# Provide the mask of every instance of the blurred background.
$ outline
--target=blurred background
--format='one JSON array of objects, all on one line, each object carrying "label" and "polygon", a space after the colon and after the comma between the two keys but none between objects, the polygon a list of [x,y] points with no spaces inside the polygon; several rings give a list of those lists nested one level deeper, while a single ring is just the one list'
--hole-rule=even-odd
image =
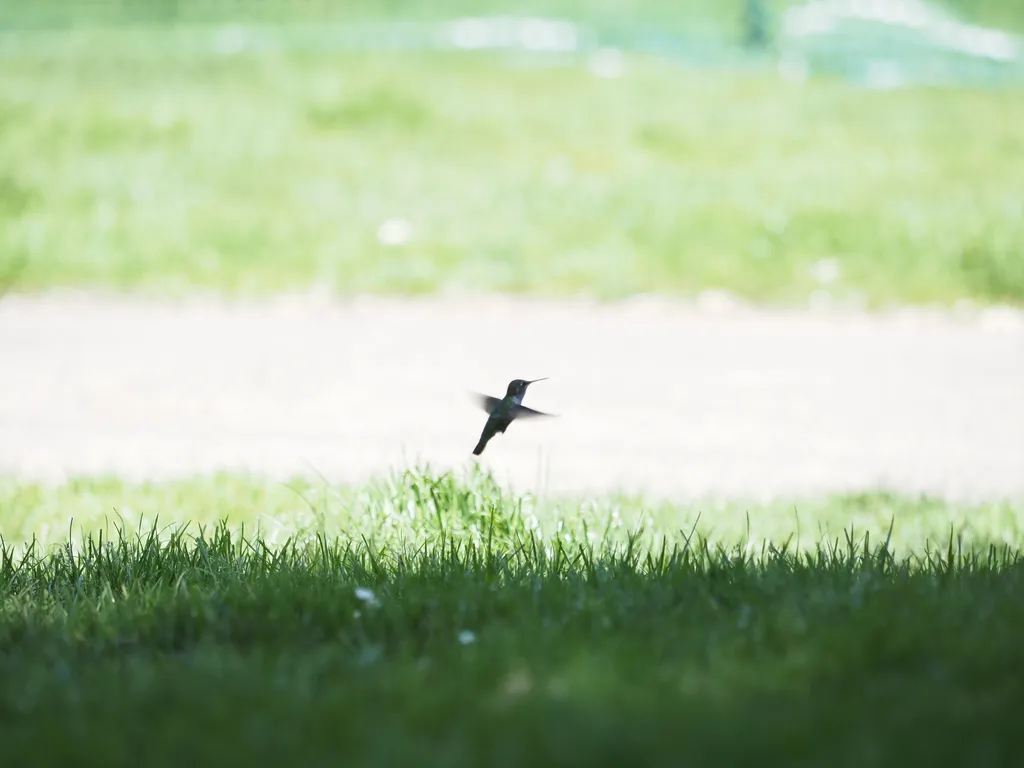
[{"label": "blurred background", "polygon": [[[421,460],[454,467],[467,461],[485,418],[463,396],[467,388],[500,396],[512,378],[550,377],[530,390],[527,404],[563,418],[511,428],[482,458],[523,482],[574,489],[613,486],[679,493],[861,488],[877,483],[937,490],[1020,490],[1024,313],[1024,231],[1024,4],[1016,0],[621,0],[348,0],[37,0],[0,6],[0,257],[10,294],[0,305],[0,343],[6,370],[0,402],[0,468],[25,473],[187,473],[232,466],[321,471],[348,479]],[[924,305],[984,316],[981,324],[958,326],[887,311]],[[264,303],[197,301],[210,297],[274,297]],[[753,306],[808,310],[793,314],[738,311]]]},{"label": "blurred background", "polygon": [[339,294],[503,292],[611,297],[650,292],[686,296],[722,290],[752,301],[872,306],[907,303],[1020,302],[1024,295],[1024,192],[1023,5],[1015,0],[674,0],[583,1],[579,0],[39,0],[0,7],[0,248],[24,290],[70,285],[154,290],[162,294],[202,288],[227,293],[317,289]]}]

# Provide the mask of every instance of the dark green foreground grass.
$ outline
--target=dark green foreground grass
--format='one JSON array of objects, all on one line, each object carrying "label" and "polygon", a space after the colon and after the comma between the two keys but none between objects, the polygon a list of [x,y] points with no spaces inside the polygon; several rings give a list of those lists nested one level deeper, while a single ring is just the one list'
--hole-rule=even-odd
[{"label": "dark green foreground grass", "polygon": [[[313,527],[284,540],[241,530],[231,522],[203,530],[144,526],[107,537],[92,529],[57,549],[7,540],[0,565],[0,738],[11,765],[422,765],[455,766],[552,764],[651,765],[1006,765],[1024,742],[1019,725],[1024,697],[1024,566],[1015,547],[961,543],[956,530],[900,555],[884,538],[824,537],[800,544],[735,537],[732,544],[702,537],[697,526],[679,530],[664,509],[653,529],[615,523],[622,518],[644,519],[643,511],[584,505],[560,513],[498,490],[488,479],[411,473],[367,489],[333,495],[333,508],[310,487],[296,487],[313,509]],[[58,494],[12,483],[0,484],[5,514],[34,506],[45,519],[59,496],[78,509],[109,497],[112,485],[79,481]],[[245,495],[209,482],[120,490],[126,501],[188,511]],[[823,518],[891,506],[894,497],[866,496],[816,507]],[[900,518],[922,512],[942,519],[941,507],[897,501]],[[250,499],[269,501],[275,495],[250,482]],[[327,534],[327,512],[346,529]],[[766,508],[749,510],[752,518],[776,514]],[[1005,510],[1016,522],[1024,510],[1009,505]]]}]

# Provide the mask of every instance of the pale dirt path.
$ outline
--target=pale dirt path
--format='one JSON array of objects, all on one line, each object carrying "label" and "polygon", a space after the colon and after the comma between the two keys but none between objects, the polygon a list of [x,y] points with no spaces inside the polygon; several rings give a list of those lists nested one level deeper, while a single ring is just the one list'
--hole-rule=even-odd
[{"label": "pale dirt path", "polygon": [[438,468],[465,465],[485,417],[465,397],[467,387],[501,395],[509,378],[552,377],[530,389],[525,404],[562,414],[560,419],[515,424],[488,446],[482,461],[521,490],[575,491],[641,490],[657,496],[801,494],[878,486],[959,496],[1024,496],[1024,318],[1012,313],[967,321],[916,312],[879,316],[785,312],[712,311],[648,300],[615,306],[517,301],[510,299],[328,302],[306,297],[228,306],[200,299],[181,304],[56,294],[42,297],[7,296],[0,306],[0,473],[39,478],[98,472],[154,478],[242,468],[279,477],[318,470],[334,480],[355,480],[418,460]]}]

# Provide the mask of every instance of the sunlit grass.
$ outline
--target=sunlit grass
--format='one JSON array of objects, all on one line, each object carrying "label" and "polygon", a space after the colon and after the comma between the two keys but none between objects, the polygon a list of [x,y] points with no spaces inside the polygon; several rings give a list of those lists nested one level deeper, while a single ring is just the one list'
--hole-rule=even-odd
[{"label": "sunlit grass", "polygon": [[[1018,180],[1024,175],[1024,93],[918,89],[870,93],[837,83],[786,84],[773,75],[686,71],[664,62],[629,56],[621,79],[595,78],[583,60],[550,60],[545,67],[495,56],[428,54],[347,55],[287,52],[229,55],[189,50],[201,31],[163,35],[126,29],[8,42],[0,93],[0,245],[8,257],[30,260],[18,283],[25,290],[61,284],[127,287],[175,294],[201,285],[229,292],[264,292],[324,285],[343,294],[506,291],[558,295],[584,292],[607,297],[650,291],[692,295],[705,288],[725,288],[751,299],[803,303],[811,297],[872,305],[892,302],[1019,301],[1024,295],[1024,201]],[[380,226],[396,219],[409,241],[389,246]]]},{"label": "sunlit grass", "polygon": [[44,549],[65,541],[100,534],[116,538],[118,528],[132,532],[156,526],[158,530],[212,528],[223,522],[235,533],[246,531],[274,547],[295,536],[362,537],[390,544],[420,545],[439,531],[472,532],[477,542],[496,521],[504,535],[535,533],[543,537],[558,535],[566,540],[623,542],[630,533],[641,532],[646,546],[660,546],[661,541],[697,536],[715,545],[759,550],[767,543],[805,551],[849,538],[887,539],[889,548],[902,556],[922,553],[924,545],[944,546],[952,535],[971,548],[992,545],[1024,548],[1024,507],[1007,500],[953,505],[940,499],[883,492],[754,501],[701,498],[675,503],[636,496],[556,497],[539,498],[504,487],[477,469],[437,474],[427,467],[379,477],[364,485],[336,487],[316,478],[295,478],[285,483],[231,473],[171,482],[126,483],[115,478],[77,478],[56,486],[0,479],[0,535],[12,546],[34,541]]},{"label": "sunlit grass", "polygon": [[[348,0],[262,0],[258,3],[232,0],[37,0],[33,3],[4,5],[0,10],[0,23],[31,26],[194,23],[237,22],[241,20],[308,22],[373,20],[378,21],[399,21],[409,19],[445,19],[457,16],[511,14],[563,17],[604,28],[634,24],[685,31],[695,26],[714,29],[724,34],[734,31],[742,19],[746,3],[709,0]],[[1024,30],[1024,9],[1014,0],[934,0],[934,6],[952,11],[965,21]],[[802,0],[764,0],[760,5],[774,15],[790,6],[802,4]]]},{"label": "sunlit grass", "polygon": [[[793,764],[904,765],[917,759],[939,764],[1002,764],[1015,746],[1024,667],[1020,549],[998,542],[1000,526],[1024,513],[1014,504],[965,509],[880,495],[833,500],[804,508],[810,520],[835,525],[837,533],[798,546],[779,537],[754,543],[723,507],[726,530],[689,525],[692,509],[656,509],[642,531],[643,506],[601,501],[547,508],[498,487],[489,477],[412,471],[351,490],[297,482],[289,489],[251,479],[225,477],[149,486],[83,480],[55,490],[6,481],[0,489],[5,534],[0,563],[0,727],[8,759],[20,764],[177,765],[184,761],[394,764],[465,766],[543,762],[664,765],[784,762]],[[164,515],[163,525],[84,526],[87,535],[14,545],[11,524],[23,530],[69,516],[96,524],[108,507]],[[909,524],[921,538],[914,547],[896,548],[881,523],[895,531]],[[290,525],[269,539],[253,527],[264,513]],[[748,508],[752,522],[783,513],[766,504]],[[978,528],[974,538],[961,535],[968,516]]]}]

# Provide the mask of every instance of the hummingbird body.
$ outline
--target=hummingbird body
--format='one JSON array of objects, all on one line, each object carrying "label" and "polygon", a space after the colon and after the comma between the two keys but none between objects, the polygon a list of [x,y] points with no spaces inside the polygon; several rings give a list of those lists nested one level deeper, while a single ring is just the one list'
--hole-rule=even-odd
[{"label": "hummingbird body", "polygon": [[501,399],[477,394],[476,398],[481,408],[486,411],[489,415],[477,444],[473,451],[473,455],[480,455],[483,451],[489,440],[499,433],[504,433],[513,420],[517,418],[526,418],[552,415],[524,407],[522,403],[527,387],[534,382],[544,380],[540,379],[530,381],[517,379],[509,383],[505,397]]}]

